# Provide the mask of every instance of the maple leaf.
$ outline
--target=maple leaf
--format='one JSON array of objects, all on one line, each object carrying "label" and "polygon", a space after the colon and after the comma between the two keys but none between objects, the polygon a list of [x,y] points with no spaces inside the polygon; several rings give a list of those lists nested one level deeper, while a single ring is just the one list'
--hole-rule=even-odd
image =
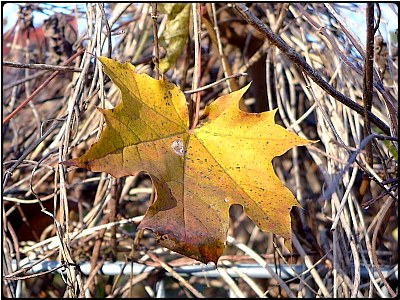
[{"label": "maple leaf", "polygon": [[184,95],[177,87],[166,79],[156,80],[145,74],[137,74],[134,67],[129,63],[122,64],[104,57],[99,57],[105,72],[121,90],[123,100],[113,109],[100,109],[105,118],[106,126],[100,138],[83,156],[67,161],[64,165],[81,167],[94,171],[108,172],[115,177],[134,175],[144,170],[149,173],[157,192],[156,200],[148,209],[138,228],[146,228],[152,230],[160,244],[172,250],[206,263],[211,261],[216,263],[224,250],[229,222],[229,207],[233,204],[242,204],[246,213],[261,230],[275,233],[285,238],[286,245],[290,245],[291,237],[290,209],[299,204],[288,188],[283,185],[273,170],[272,159],[284,153],[295,145],[304,145],[310,142],[274,123],[275,110],[261,113],[249,113],[239,110],[239,101],[250,85],[219,98],[206,108],[201,118],[201,124],[193,130],[189,130],[188,112]]}]

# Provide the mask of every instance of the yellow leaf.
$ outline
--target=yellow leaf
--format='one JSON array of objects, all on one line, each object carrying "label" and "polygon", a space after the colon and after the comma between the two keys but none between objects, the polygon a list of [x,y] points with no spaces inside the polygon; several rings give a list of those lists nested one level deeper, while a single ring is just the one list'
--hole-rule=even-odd
[{"label": "yellow leaf", "polygon": [[229,221],[229,208],[233,203],[242,205],[246,213],[261,230],[275,233],[285,238],[290,246],[291,234],[290,209],[298,204],[292,193],[284,186],[275,173],[271,162],[274,157],[281,155],[294,146],[306,145],[311,142],[288,131],[274,122],[276,110],[262,113],[249,113],[239,110],[239,101],[249,86],[219,98],[206,108],[202,116],[200,125],[195,130],[189,130],[188,113],[183,93],[173,84],[165,80],[156,80],[146,75],[136,74],[133,66],[127,63],[121,64],[105,57],[100,57],[105,72],[121,90],[122,102],[112,110],[101,110],[106,119],[106,127],[99,140],[81,157],[65,162],[68,167],[73,165],[95,171],[107,172],[116,177],[136,174],[141,171],[149,172],[157,191],[157,198],[147,211],[139,227],[153,230],[162,246],[206,263],[210,261],[216,262],[224,251]]}]

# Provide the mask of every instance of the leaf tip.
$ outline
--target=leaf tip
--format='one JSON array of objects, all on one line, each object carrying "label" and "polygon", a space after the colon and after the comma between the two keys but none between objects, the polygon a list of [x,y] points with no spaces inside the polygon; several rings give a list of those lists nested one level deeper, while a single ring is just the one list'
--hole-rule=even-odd
[{"label": "leaf tip", "polygon": [[81,158],[83,157],[79,157],[77,158],[76,158],[60,162],[62,165],[68,168],[70,167],[83,168],[89,170],[91,170],[89,163],[90,162],[84,161]]},{"label": "leaf tip", "polygon": [[103,56],[96,57],[96,58],[102,65],[105,73],[114,81],[114,78],[118,76],[118,75],[121,76],[121,70],[127,70],[133,73],[135,72],[136,68],[135,66],[128,61],[122,63],[116,60]]},{"label": "leaf tip", "polygon": [[236,93],[237,93],[241,96],[239,97],[243,97],[243,96],[247,91],[251,85],[252,83],[252,81],[250,81],[247,85],[236,91],[231,93],[231,94]]},{"label": "leaf tip", "polygon": [[60,162],[60,164],[66,167],[77,167],[78,165],[78,163],[76,159],[71,159],[69,160],[68,160]]},{"label": "leaf tip", "polygon": [[250,81],[247,85],[242,88],[243,90],[244,88],[246,92],[247,91],[251,85],[252,83],[252,81]]},{"label": "leaf tip", "polygon": [[290,238],[284,240],[284,245],[291,254],[293,252],[292,243],[292,239]]},{"label": "leaf tip", "polygon": [[104,56],[95,56],[95,58],[103,64],[107,64],[108,61],[113,60]]},{"label": "leaf tip", "polygon": [[100,107],[96,107],[96,109],[104,115],[105,115],[105,114],[107,110],[108,109],[104,109]]},{"label": "leaf tip", "polygon": [[111,58],[109,58],[105,56],[93,56],[96,57],[100,62],[104,63],[102,62],[106,62],[106,63],[110,61],[117,62],[117,61]]}]

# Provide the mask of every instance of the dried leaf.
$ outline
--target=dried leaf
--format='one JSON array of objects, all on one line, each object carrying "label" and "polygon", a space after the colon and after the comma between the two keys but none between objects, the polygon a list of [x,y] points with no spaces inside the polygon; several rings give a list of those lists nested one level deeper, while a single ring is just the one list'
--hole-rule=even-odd
[{"label": "dried leaf", "polygon": [[159,67],[161,73],[166,73],[177,61],[182,52],[185,45],[188,40],[189,32],[190,10],[191,3],[164,3],[159,5],[159,9],[161,13],[165,13],[168,15],[168,19],[166,23],[166,27],[160,39],[160,43],[166,48],[166,57],[160,60]]}]

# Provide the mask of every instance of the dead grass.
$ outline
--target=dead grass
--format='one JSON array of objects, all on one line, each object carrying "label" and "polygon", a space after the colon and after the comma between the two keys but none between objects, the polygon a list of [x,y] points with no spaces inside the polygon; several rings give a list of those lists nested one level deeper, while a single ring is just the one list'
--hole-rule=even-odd
[{"label": "dead grass", "polygon": [[[111,57],[119,61],[131,61],[140,71],[155,76],[153,53],[153,27],[150,4],[107,4],[104,9],[111,31],[116,33],[110,45],[101,6],[93,4],[80,4],[72,10],[69,18],[57,17],[58,22],[33,30],[29,21],[32,10],[43,8],[54,10],[51,5],[42,3],[23,8],[24,17],[10,32],[3,33],[3,60],[28,64],[60,65],[83,47],[86,51],[69,65],[81,69],[77,72],[61,72],[34,97],[31,96],[52,72],[25,68],[3,67],[3,211],[3,294],[10,297],[84,297],[88,295],[99,297],[154,297],[165,290],[167,296],[184,297],[265,297],[382,297],[397,294],[398,278],[384,279],[397,270],[398,257],[397,220],[397,118],[398,97],[397,76],[397,39],[375,40],[375,60],[371,112],[389,131],[336,97],[331,95],[281,49],[250,25],[229,5],[205,5],[200,37],[201,64],[195,60],[193,29],[189,30],[191,46],[185,49],[178,62],[166,75],[185,91],[213,83],[227,76],[244,72],[249,75],[224,81],[201,93],[201,107],[216,98],[252,81],[252,87],[245,100],[251,111],[279,108],[276,121],[303,137],[320,142],[311,146],[295,148],[274,161],[276,173],[296,197],[304,209],[292,209],[294,254],[289,255],[281,239],[259,230],[237,205],[232,207],[227,249],[218,264],[220,276],[216,278],[181,276],[173,267],[193,265],[197,262],[157,246],[149,231],[136,232],[136,228],[154,195],[151,180],[144,174],[116,180],[106,173],[93,173],[83,170],[67,170],[60,162],[83,154],[98,138],[105,122],[95,107],[112,108],[121,100],[118,90],[105,76],[93,56],[106,55],[111,44]],[[365,46],[355,36],[361,29],[350,24],[351,19],[335,13],[339,6],[335,4],[259,4],[251,5],[251,10],[309,65],[332,88],[364,109],[367,84],[363,84]],[[105,276],[97,273],[104,263],[114,261],[137,262],[157,269],[137,274]],[[30,274],[31,265],[39,259],[61,262],[64,271],[41,274]],[[271,279],[250,278],[236,267],[244,263],[258,264],[273,274]],[[305,270],[292,279],[281,279],[280,267],[305,265]],[[77,266],[90,261],[92,272],[85,276]],[[200,82],[192,86],[193,76],[200,67],[202,74]],[[25,100],[31,98],[9,121],[8,116]],[[158,32],[162,35],[165,15],[158,17]],[[357,10],[352,14],[365,21],[365,12]],[[233,268],[240,275],[233,279],[226,270]],[[76,34],[74,20],[83,20]],[[371,123],[371,134],[364,131],[366,122]],[[213,20],[218,20],[218,32],[214,27]],[[389,271],[380,276],[380,269]]]}]

